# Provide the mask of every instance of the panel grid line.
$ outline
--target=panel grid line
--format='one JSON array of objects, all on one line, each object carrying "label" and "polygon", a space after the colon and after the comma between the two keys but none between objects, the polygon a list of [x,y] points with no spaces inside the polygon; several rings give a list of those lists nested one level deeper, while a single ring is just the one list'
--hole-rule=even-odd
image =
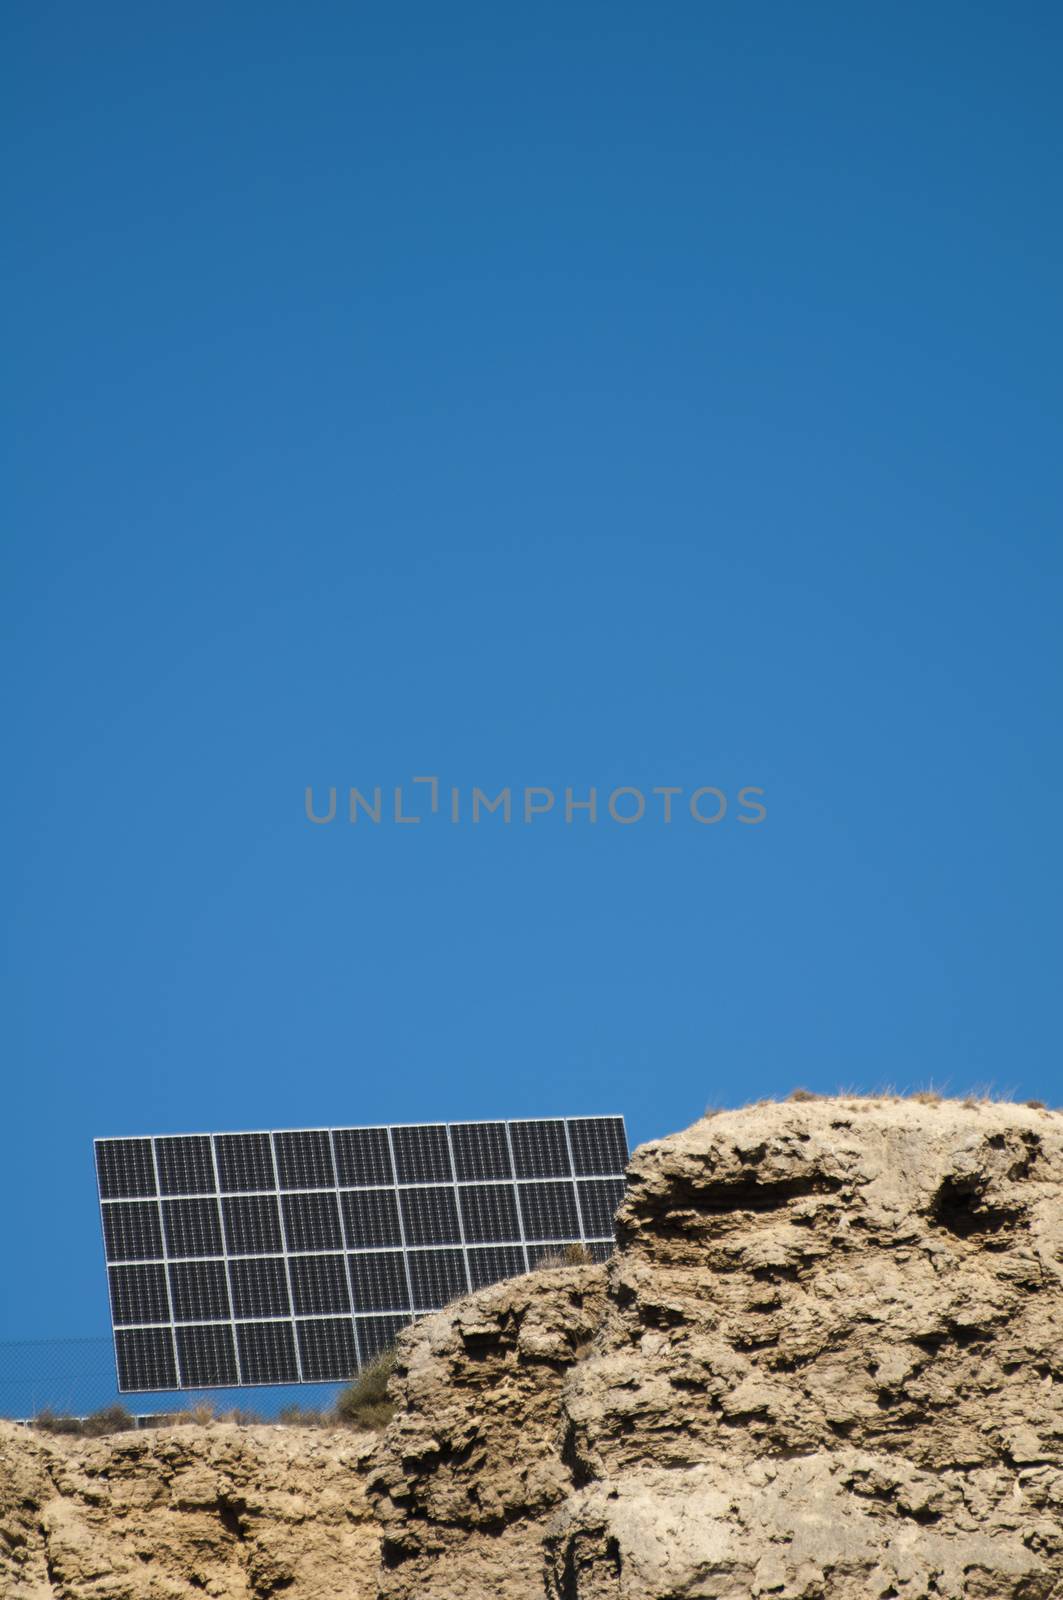
[{"label": "panel grid line", "polygon": [[523,1211],[519,1202],[519,1191],[517,1187],[517,1170],[510,1124],[508,1120],[504,1123],[510,1164],[513,1175],[513,1192],[518,1226],[520,1233],[521,1246],[526,1272],[530,1271],[531,1264],[524,1224]]},{"label": "panel grid line", "polygon": [[455,1159],[452,1134],[450,1125],[446,1123],[445,1128],[452,1173],[452,1186],[455,1192],[455,1207],[466,1281],[466,1294],[472,1288],[472,1282],[462,1209],[456,1181],[458,1170]]},{"label": "panel grid line", "polygon": [[398,1170],[396,1162],[392,1128],[387,1126],[387,1138],[392,1174],[395,1181],[396,1211],[403,1258],[403,1269],[406,1280],[408,1305],[412,1308],[415,1302],[409,1262],[409,1248],[407,1243],[400,1189],[398,1185]]},{"label": "panel grid line", "polygon": [[[357,1320],[353,1315],[355,1308],[355,1300],[353,1282],[351,1271],[351,1253],[347,1245],[346,1231],[340,1198],[339,1181],[339,1168],[335,1140],[335,1130],[329,1129],[329,1142],[336,1185],[334,1192],[337,1215],[339,1220],[340,1236],[343,1242],[343,1258],[354,1332],[356,1362],[358,1371],[363,1367],[361,1344],[358,1331]],[[294,1315],[294,1304],[292,1310]]]},{"label": "panel grid line", "polygon": [[[432,1188],[440,1187],[440,1179],[422,1183],[404,1183],[393,1185],[336,1185],[338,1194],[351,1193],[390,1192],[397,1190]],[[512,1184],[512,1178],[456,1179],[452,1186],[458,1188],[487,1185],[508,1186]],[[146,1197],[136,1196],[103,1197],[100,1204],[110,1207],[128,1205],[143,1205]],[[224,1199],[251,1198],[275,1191],[257,1190],[225,1190],[221,1192]],[[622,1175],[615,1171],[597,1171],[579,1175],[580,1181],[611,1179]],[[332,1186],[316,1189],[286,1189],[278,1192],[287,1195],[325,1193],[332,1192]],[[562,1184],[573,1181],[571,1177],[553,1175],[536,1178],[536,1182]],[[215,1200],[218,1196],[212,1191],[200,1191],[195,1194],[181,1195],[181,1199]]]},{"label": "panel grid line", "polygon": [[587,1238],[583,1224],[582,1209],[579,1202],[580,1198],[576,1167],[568,1119],[563,1123],[570,1170],[572,1174],[572,1190],[575,1202],[576,1218],[580,1233],[580,1242],[584,1243]]},{"label": "panel grid line", "polygon": [[[280,1177],[276,1154],[275,1135],[271,1132],[269,1137],[277,1199],[277,1207],[281,1236],[284,1247],[283,1258],[290,1313],[294,1314],[295,1302],[291,1275],[289,1245],[284,1209],[280,1201],[279,1182]],[[302,1355],[298,1339],[294,1338],[295,1363],[300,1383],[306,1381],[303,1374]]]},{"label": "panel grid line", "polygon": [[173,1354],[175,1375],[178,1389],[183,1387],[183,1375],[179,1355],[168,1263],[168,1245],[162,1208],[162,1201],[154,1139],[149,1140],[155,1181],[156,1200],[163,1257],[163,1275],[171,1326],[171,1341]]},{"label": "panel grid line", "polygon": [[225,1222],[220,1201],[221,1191],[214,1141],[212,1136],[208,1141],[211,1163],[214,1171],[215,1185],[218,1201],[219,1226],[223,1243],[226,1281],[229,1299],[230,1319],[236,1368],[239,1385],[243,1385],[243,1365],[241,1351],[236,1329],[235,1306],[231,1274],[230,1256],[226,1247]]}]

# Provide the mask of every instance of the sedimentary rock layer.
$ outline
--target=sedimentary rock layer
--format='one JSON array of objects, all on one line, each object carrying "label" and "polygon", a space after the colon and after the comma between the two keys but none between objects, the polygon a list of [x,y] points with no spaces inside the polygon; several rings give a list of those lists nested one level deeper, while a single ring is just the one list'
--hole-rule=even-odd
[{"label": "sedimentary rock layer", "polygon": [[351,1431],[212,1425],[113,1435],[93,1440],[52,1438],[0,1422],[0,1595],[5,1600],[262,1600],[282,1595],[289,1600],[373,1600],[380,1538],[364,1494],[366,1462],[375,1438]]}]

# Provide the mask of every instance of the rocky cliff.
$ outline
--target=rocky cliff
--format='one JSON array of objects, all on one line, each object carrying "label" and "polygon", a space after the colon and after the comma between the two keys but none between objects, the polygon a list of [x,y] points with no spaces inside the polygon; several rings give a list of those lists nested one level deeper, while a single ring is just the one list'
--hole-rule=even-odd
[{"label": "rocky cliff", "polygon": [[1030,1107],[843,1099],[770,1104],[718,1115],[635,1153],[615,1258],[605,1267],[555,1268],[484,1291],[423,1322],[401,1339],[396,1419],[372,1452],[364,1436],[233,1429],[78,1445],[7,1439],[15,1487],[0,1493],[0,1546],[25,1595],[141,1600],[197,1594],[401,1600],[953,1600],[1063,1600],[1063,1116]]}]

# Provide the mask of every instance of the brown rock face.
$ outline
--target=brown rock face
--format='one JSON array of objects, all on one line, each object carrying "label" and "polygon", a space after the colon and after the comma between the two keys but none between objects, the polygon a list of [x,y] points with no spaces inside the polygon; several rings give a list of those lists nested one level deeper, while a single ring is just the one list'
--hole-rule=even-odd
[{"label": "brown rock face", "polygon": [[637,1152],[620,1225],[620,1249],[606,1271],[573,1268],[499,1287],[425,1323],[406,1336],[401,1393],[409,1412],[386,1437],[370,1489],[385,1519],[384,1600],[543,1596],[556,1600],[926,1600],[1058,1600],[1063,1594],[1063,1117],[1018,1107],[841,1100],[764,1106],[718,1116]]},{"label": "brown rock face", "polygon": [[369,1489],[383,1528],[380,1598],[489,1595],[494,1600],[526,1600],[543,1592],[543,1520],[570,1492],[573,1478],[564,1453],[561,1399],[566,1377],[590,1345],[605,1308],[605,1269],[591,1266],[548,1270],[492,1287],[419,1324],[402,1339],[400,1365],[393,1389],[400,1408],[379,1453]]},{"label": "brown rock face", "polygon": [[380,1537],[366,1504],[363,1485],[372,1436],[348,1432],[217,1425],[118,1435],[92,1440],[50,1438],[0,1422],[0,1595],[5,1600],[160,1600],[266,1600],[278,1594],[294,1600],[372,1600]]},{"label": "brown rock face", "polygon": [[219,1426],[67,1443],[0,1425],[0,1595],[3,1600],[238,1600],[797,1600],[1063,1600],[1063,1116],[1020,1107],[847,1100],[772,1104],[717,1116],[636,1153],[619,1226],[620,1248],[608,1266],[552,1269],[480,1292],[403,1335],[395,1389],[401,1410],[374,1452],[366,1435]]}]

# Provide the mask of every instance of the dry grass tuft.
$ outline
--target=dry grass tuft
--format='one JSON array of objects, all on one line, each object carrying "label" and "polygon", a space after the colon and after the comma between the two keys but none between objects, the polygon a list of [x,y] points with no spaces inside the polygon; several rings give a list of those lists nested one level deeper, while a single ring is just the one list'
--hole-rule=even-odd
[{"label": "dry grass tuft", "polygon": [[33,1426],[41,1431],[52,1434],[86,1437],[98,1437],[117,1432],[133,1430],[137,1425],[135,1419],[123,1405],[116,1404],[97,1411],[86,1417],[77,1417],[53,1413],[50,1409],[44,1409],[34,1418]]},{"label": "dry grass tuft", "polygon": [[202,1400],[190,1405],[182,1411],[175,1412],[171,1419],[176,1425],[199,1425],[204,1426],[217,1420],[216,1408],[213,1402],[208,1400]]},{"label": "dry grass tuft", "polygon": [[571,1243],[547,1253],[540,1257],[533,1270],[537,1271],[558,1268],[593,1264],[593,1257],[583,1244]]},{"label": "dry grass tuft", "polygon": [[380,1431],[388,1425],[396,1406],[389,1396],[389,1381],[396,1367],[397,1351],[392,1347],[363,1369],[347,1388],[340,1393],[335,1406],[335,1419],[342,1424],[371,1431]]},{"label": "dry grass tuft", "polygon": [[[866,1110],[876,1104],[909,1102],[930,1106],[950,1104],[972,1109],[996,1105],[1023,1105],[1031,1109],[1057,1114],[1044,1101],[1037,1099],[1017,1100],[1013,1089],[997,1089],[987,1084],[975,1085],[967,1094],[949,1093],[947,1083],[939,1088],[932,1083],[924,1088],[899,1088],[894,1082],[865,1090],[853,1084],[840,1085],[834,1093],[818,1093],[802,1087],[796,1088],[783,1098],[761,1098],[743,1103],[746,1110],[786,1103],[833,1102],[854,1110]],[[731,1112],[736,1107],[708,1105],[703,1115],[703,1120]]]}]

